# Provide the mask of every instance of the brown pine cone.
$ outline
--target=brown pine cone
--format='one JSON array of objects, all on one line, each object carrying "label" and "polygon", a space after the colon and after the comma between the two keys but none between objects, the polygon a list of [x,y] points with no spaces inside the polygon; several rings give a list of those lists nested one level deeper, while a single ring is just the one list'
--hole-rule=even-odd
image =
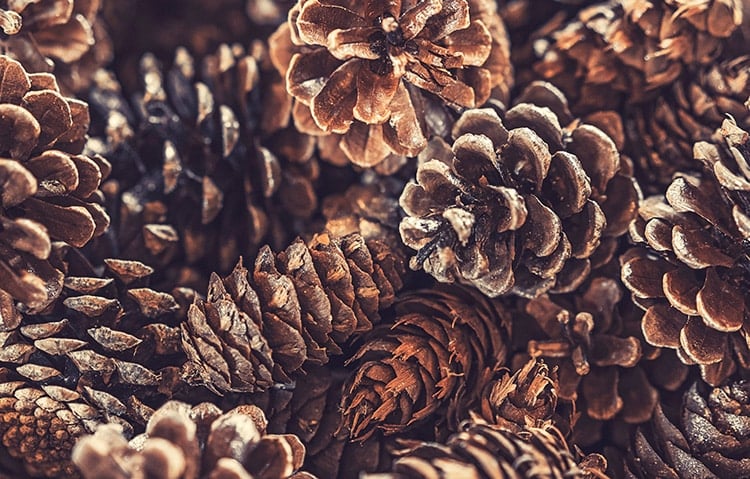
[{"label": "brown pine cone", "polygon": [[588,479],[600,478],[605,479],[606,460],[598,454],[592,454],[578,463],[559,431],[551,426],[544,428],[532,428],[516,433],[479,422],[466,422],[461,431],[451,436],[445,444],[403,441],[404,447],[393,462],[390,473],[382,474],[364,475],[364,479],[445,479],[463,477],[522,479],[526,478],[557,477]]},{"label": "brown pine cone", "polygon": [[267,246],[261,249],[250,272],[239,262],[232,273],[222,280],[216,273],[211,276],[206,300],[197,302],[190,307],[187,321],[182,326],[182,343],[197,377],[191,379],[219,392],[234,391],[262,391],[278,383],[289,383],[292,373],[302,372],[306,364],[325,364],[330,355],[341,354],[340,347],[354,335],[369,331],[381,319],[378,311],[393,304],[395,292],[401,289],[404,269],[402,256],[377,240],[367,241],[357,234],[336,238],[321,233],[307,245],[300,238],[280,253],[275,253]]},{"label": "brown pine cone", "polygon": [[47,73],[30,74],[16,61],[6,56],[0,56],[0,173],[0,288],[25,305],[26,311],[40,312],[61,293],[63,275],[48,262],[53,241],[63,241],[75,247],[82,247],[93,237],[102,234],[109,224],[109,218],[102,207],[99,186],[110,170],[110,164],[100,156],[86,156],[81,153],[89,122],[88,105],[81,101],[65,98],[61,95],[54,76]]},{"label": "brown pine cone", "polygon": [[711,388],[697,382],[685,392],[680,410],[673,416],[666,413],[658,406],[651,422],[639,428],[634,438],[626,463],[623,477],[631,479],[659,478],[676,479],[700,478],[711,479],[719,478],[736,479],[750,477],[750,460],[747,456],[747,451],[750,447],[750,430],[747,419],[750,414],[750,383],[741,380],[720,388]]},{"label": "brown pine cone", "polygon": [[355,369],[346,384],[342,401],[343,414],[353,439],[366,440],[378,430],[387,435],[397,434],[430,421],[440,436],[444,431],[453,432],[470,409],[479,407],[482,390],[505,362],[510,336],[510,318],[501,303],[487,299],[473,290],[457,286],[436,285],[434,289],[422,290],[406,294],[395,303],[394,324],[380,326],[366,336],[366,342],[349,361],[355,363]]},{"label": "brown pine cone", "polygon": [[30,72],[53,72],[68,92],[80,92],[88,86],[94,71],[112,59],[112,47],[99,15],[103,0],[33,0],[4,2],[0,7],[0,50],[17,60]]},{"label": "brown pine cone", "polygon": [[720,385],[738,367],[750,368],[750,354],[744,333],[748,311],[746,292],[750,284],[749,267],[746,246],[750,231],[750,205],[747,194],[750,184],[747,165],[750,158],[750,135],[732,120],[724,120],[717,143],[700,142],[695,145],[695,156],[704,167],[702,173],[694,175],[681,174],[671,183],[665,195],[648,198],[640,205],[638,218],[631,227],[631,237],[639,245],[622,256],[622,280],[631,291],[635,300],[646,312],[642,320],[642,328],[646,341],[655,346],[674,349],[685,364],[699,364],[703,378],[711,385]]},{"label": "brown pine cone", "polygon": [[[721,52],[726,40],[741,24],[743,19],[742,2],[738,0],[667,0],[646,2],[617,0],[605,2],[585,8],[579,13],[576,20],[568,23],[535,44],[541,59],[534,68],[542,78],[552,82],[567,94],[579,114],[593,109],[612,108],[620,100],[638,102],[655,95],[656,90],[675,81],[686,67],[711,64]],[[612,89],[622,94],[613,94]]]},{"label": "brown pine cone", "polygon": [[696,141],[709,141],[729,113],[742,128],[750,128],[750,114],[744,104],[750,95],[750,56],[742,56],[723,60],[697,69],[688,70],[681,79],[673,83],[653,102],[633,107],[628,116],[627,134],[629,151],[641,169],[639,177],[648,180],[647,185],[657,186],[660,193],[670,182],[675,172],[695,170],[700,165],[693,161],[693,146]]},{"label": "brown pine cone", "polygon": [[612,253],[616,238],[624,233],[635,212],[638,193],[635,183],[625,173],[614,141],[599,128],[573,120],[562,94],[550,84],[534,83],[520,96],[519,102],[501,118],[491,109],[467,110],[454,126],[452,147],[437,139],[432,142],[433,159],[419,165],[415,182],[407,185],[399,201],[407,216],[401,223],[401,237],[406,245],[418,251],[409,264],[414,269],[422,268],[440,281],[470,284],[491,297],[510,293],[532,298],[547,291],[558,292],[572,291],[583,282],[594,264],[605,263]]},{"label": "brown pine cone", "polygon": [[349,160],[359,166],[372,167],[386,161],[395,161],[393,157],[414,156],[423,149],[430,134],[443,135],[452,114],[444,108],[472,107],[483,104],[489,97],[492,89],[497,88],[497,95],[506,97],[512,85],[512,68],[509,61],[509,45],[504,25],[493,3],[473,0],[438,0],[413,4],[366,2],[340,2],[308,0],[299,2],[290,11],[288,23],[280,27],[270,40],[274,62],[287,81],[287,89],[296,99],[293,113],[298,130],[316,135],[337,135],[328,141],[338,145]]},{"label": "brown pine cone", "polygon": [[202,403],[193,407],[177,401],[170,401],[158,409],[149,420],[145,433],[128,443],[116,426],[109,424],[98,428],[95,434],[81,438],[73,451],[73,460],[84,479],[91,479],[147,477],[151,479],[212,479],[223,478],[316,479],[313,475],[299,471],[304,460],[305,448],[296,436],[266,434],[267,421],[262,410],[254,406],[240,406],[224,414],[218,407],[210,403]]},{"label": "brown pine cone", "polygon": [[543,427],[552,421],[558,402],[556,371],[551,372],[548,365],[537,359],[531,359],[521,368],[512,373],[505,368],[498,373],[497,378],[487,384],[482,394],[481,409],[481,415],[489,424],[493,424],[505,430],[516,433],[528,427],[537,428]]},{"label": "brown pine cone", "polygon": [[[269,63],[266,69],[262,45],[249,53],[238,47],[221,46],[215,54],[204,57],[199,67],[185,49],[178,49],[171,67],[163,72],[154,56],[143,56],[141,67],[144,90],[131,107],[124,98],[120,86],[112,76],[101,73],[90,97],[94,113],[94,132],[98,141],[90,143],[91,149],[108,152],[115,166],[106,190],[113,221],[111,236],[98,244],[98,257],[116,256],[147,262],[174,283],[180,281],[180,267],[190,267],[203,285],[211,271],[228,273],[240,255],[254,255],[262,244],[269,242],[275,247],[286,245],[296,233],[306,228],[308,220],[319,207],[315,184],[322,173],[315,158],[313,139],[283,126],[284,115],[260,115],[265,111],[283,111],[286,93],[264,83],[264,72],[277,75]],[[334,173],[325,179],[334,183],[340,178]]]},{"label": "brown pine cone", "polygon": [[0,376],[2,380],[0,387],[0,434],[3,448],[12,457],[23,462],[25,469],[17,472],[11,477],[40,477],[73,479],[79,477],[76,468],[70,461],[70,455],[76,440],[79,436],[92,432],[101,419],[99,410],[83,400],[78,392],[64,387],[49,385],[35,385],[25,381],[15,381],[8,378],[11,374],[7,369],[0,367]]}]

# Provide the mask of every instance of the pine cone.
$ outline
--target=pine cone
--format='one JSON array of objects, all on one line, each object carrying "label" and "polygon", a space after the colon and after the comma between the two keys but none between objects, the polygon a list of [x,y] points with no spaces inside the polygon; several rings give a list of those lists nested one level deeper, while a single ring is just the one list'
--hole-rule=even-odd
[{"label": "pine cone", "polygon": [[158,409],[150,419],[145,433],[128,443],[115,425],[108,425],[98,428],[95,434],[79,440],[73,452],[73,460],[85,479],[147,477],[155,479],[239,478],[296,479],[316,479],[310,474],[297,471],[304,461],[305,449],[296,436],[266,434],[266,419],[262,410],[254,406],[240,406],[224,414],[212,403],[202,403],[192,408],[187,404],[171,400]]},{"label": "pine cone", "polygon": [[[107,243],[101,242],[100,258],[115,255],[154,264],[160,271],[186,265],[196,270],[199,277],[217,271],[223,274],[229,271],[240,255],[254,255],[264,242],[269,241],[275,248],[289,243],[293,232],[301,232],[318,206],[315,183],[321,172],[314,155],[313,139],[288,128],[282,130],[283,114],[259,116],[261,112],[283,110],[285,91],[275,92],[263,81],[264,63],[262,46],[251,55],[240,48],[222,45],[215,54],[204,57],[199,75],[194,61],[184,49],[177,50],[172,67],[163,73],[153,56],[145,55],[141,66],[145,90],[132,107],[124,100],[119,84],[109,75],[101,74],[98,85],[90,94],[94,107],[95,133],[100,139],[90,147],[108,152],[115,166],[107,191],[115,226]],[[165,271],[174,283],[181,273]],[[335,182],[339,179],[333,173],[329,180]]]},{"label": "pine cone", "polygon": [[658,477],[671,479],[706,478],[744,478],[750,476],[750,462],[746,452],[750,447],[747,417],[750,413],[750,384],[742,380],[720,388],[709,388],[699,383],[693,384],[684,396],[682,406],[674,420],[658,406],[652,421],[637,431],[625,467],[625,477],[634,479]]},{"label": "pine cone", "polygon": [[485,424],[468,422],[464,424],[461,431],[451,436],[445,444],[413,442],[404,441],[404,448],[392,465],[392,473],[364,475],[364,479],[414,479],[468,477],[477,477],[518,479],[544,477],[587,478],[605,478],[606,460],[601,456],[595,454],[586,458],[578,464],[561,434],[554,427],[540,428],[529,428],[519,433],[515,433]]},{"label": "pine cone", "polygon": [[[542,59],[533,67],[542,78],[553,82],[567,94],[579,114],[593,109],[612,108],[622,100],[638,102],[655,95],[656,90],[675,81],[686,67],[711,64],[721,52],[726,40],[742,23],[743,15],[741,2],[737,0],[668,0],[652,2],[618,1],[605,2],[585,8],[579,13],[576,20],[566,24],[535,45]],[[622,95],[613,95],[611,90],[619,91]]]},{"label": "pine cone", "polygon": [[744,335],[748,307],[744,298],[750,279],[745,245],[750,234],[750,210],[746,191],[750,188],[747,163],[750,158],[750,135],[730,119],[724,121],[720,134],[722,143],[699,143],[695,145],[695,157],[705,166],[699,175],[679,175],[670,185],[665,195],[648,198],[640,205],[639,216],[631,228],[631,237],[640,245],[622,256],[622,280],[631,291],[636,302],[646,311],[642,321],[643,337],[652,345],[674,349],[685,364],[699,364],[704,379],[711,385],[720,385],[738,366],[750,368],[750,354]]},{"label": "pine cone", "polygon": [[750,126],[750,115],[744,104],[750,95],[750,59],[746,55],[728,59],[694,70],[690,70],[678,81],[674,83],[653,102],[635,107],[629,115],[629,125],[626,130],[629,136],[629,149],[641,168],[640,177],[648,180],[648,185],[658,186],[661,192],[669,184],[675,172],[695,170],[698,165],[693,159],[693,143],[711,140],[714,133],[729,113],[740,126],[746,129]]},{"label": "pine cone", "polygon": [[621,172],[621,162],[615,143],[597,127],[573,121],[563,95],[551,85],[538,83],[530,86],[520,97],[520,102],[506,113],[503,120],[491,109],[468,110],[454,126],[452,146],[433,139],[433,159],[418,166],[416,182],[408,184],[399,200],[407,215],[400,225],[401,237],[406,245],[417,251],[410,264],[413,269],[423,268],[441,282],[466,282],[493,298],[508,292],[532,298],[547,291],[566,292],[575,289],[585,279],[594,263],[605,263],[613,250],[614,239],[624,233],[635,212],[638,192],[631,178]]},{"label": "pine cone", "polygon": [[353,438],[360,440],[368,439],[377,429],[390,436],[431,420],[439,434],[445,430],[453,432],[469,410],[478,407],[482,390],[505,361],[510,333],[510,321],[502,304],[487,299],[472,290],[462,287],[437,285],[434,289],[422,290],[404,295],[395,304],[395,320],[392,325],[382,325],[366,336],[366,342],[348,362],[355,362],[356,369],[347,382],[342,401],[345,420]]},{"label": "pine cone", "polygon": [[99,204],[99,183],[109,172],[110,164],[101,157],[80,154],[89,123],[88,106],[82,101],[65,98],[61,95],[54,76],[46,73],[28,74],[18,62],[6,56],[0,57],[0,182],[0,288],[25,305],[26,311],[37,312],[45,308],[61,293],[63,275],[48,261],[53,241],[63,241],[75,247],[83,247],[92,237],[102,234],[108,225],[110,219]]},{"label": "pine cone", "polygon": [[401,156],[416,156],[432,133],[441,135],[451,121],[451,113],[444,108],[471,107],[482,104],[488,99],[493,88],[506,97],[512,85],[512,71],[509,61],[509,46],[504,25],[493,4],[474,0],[439,0],[418,4],[394,4],[384,6],[372,1],[340,3],[316,0],[297,3],[290,12],[288,23],[280,27],[270,40],[275,65],[287,80],[287,89],[296,99],[293,113],[298,130],[317,135],[337,134],[330,142],[338,145],[349,160],[360,166],[371,167]]},{"label": "pine cone", "polygon": [[247,0],[246,6],[246,10],[249,17],[256,25],[278,25],[286,21],[288,12],[295,2],[292,0]]},{"label": "pine cone", "polygon": [[[181,365],[186,361],[179,344],[180,305],[172,295],[155,291],[145,286],[152,269],[140,263],[113,259],[106,262],[107,277],[98,277],[84,260],[72,249],[61,261],[65,268],[65,288],[58,300],[41,315],[20,314],[7,307],[2,310],[3,323],[0,335],[0,366],[5,372],[6,382],[32,390],[34,395],[47,396],[70,405],[74,413],[87,412],[80,418],[104,420],[119,423],[127,435],[131,435],[144,426],[153,409],[169,398],[181,395],[178,386]],[[30,472],[37,467],[26,449],[13,449],[12,455],[22,460]],[[41,430],[23,430],[26,437],[18,437],[19,444],[41,440],[37,437],[53,433]],[[60,451],[55,457],[60,457],[65,446],[69,455],[72,442],[61,442],[50,445]],[[8,423],[0,422],[0,430],[13,426],[14,418],[8,417]],[[73,441],[72,435],[81,433],[80,429],[71,429],[64,441]],[[183,293],[182,303],[189,301],[189,291]],[[46,465],[52,472],[56,465]]]},{"label": "pine cone", "polygon": [[325,364],[330,355],[340,354],[342,345],[354,335],[369,331],[380,319],[379,310],[388,307],[394,300],[394,293],[402,288],[403,267],[402,258],[379,241],[366,241],[357,233],[336,239],[324,234],[315,237],[308,246],[299,239],[275,255],[269,247],[261,248],[251,273],[239,262],[232,273],[222,280],[217,274],[212,274],[206,301],[199,301],[190,307],[187,322],[182,325],[182,344],[202,383],[215,391],[261,391],[277,383],[290,383],[292,373],[301,372],[306,364]]},{"label": "pine cone", "polygon": [[539,428],[550,424],[554,416],[558,401],[556,372],[551,373],[548,365],[538,359],[531,359],[521,368],[512,373],[507,369],[503,369],[494,380],[486,386],[482,395],[481,410],[481,415],[488,423],[496,425],[504,430],[517,433],[528,427]]},{"label": "pine cone", "polygon": [[68,92],[79,92],[86,88],[94,71],[112,59],[112,51],[109,39],[99,16],[102,0],[86,0],[4,2],[0,9],[0,50],[22,63],[29,72],[53,72]]}]

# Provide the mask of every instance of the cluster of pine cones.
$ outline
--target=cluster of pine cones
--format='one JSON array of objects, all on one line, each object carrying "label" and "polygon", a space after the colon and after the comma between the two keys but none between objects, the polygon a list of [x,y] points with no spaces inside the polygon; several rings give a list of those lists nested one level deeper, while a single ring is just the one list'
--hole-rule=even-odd
[{"label": "cluster of pine cones", "polygon": [[157,479],[750,478],[750,0],[0,0],[0,478]]}]

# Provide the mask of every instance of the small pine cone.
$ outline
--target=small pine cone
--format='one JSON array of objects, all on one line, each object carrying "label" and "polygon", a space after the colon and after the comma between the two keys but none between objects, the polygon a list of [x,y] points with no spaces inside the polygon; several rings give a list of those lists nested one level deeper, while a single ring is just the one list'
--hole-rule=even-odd
[{"label": "small pine cone", "polygon": [[285,91],[276,91],[264,82],[264,72],[276,73],[270,65],[265,66],[263,47],[256,43],[250,53],[237,46],[222,45],[198,65],[185,49],[177,49],[172,67],[163,71],[153,55],[145,55],[141,62],[143,90],[131,105],[124,99],[122,90],[115,78],[102,72],[90,94],[94,120],[93,131],[98,140],[88,145],[96,151],[106,151],[115,167],[106,188],[109,208],[114,218],[110,237],[100,243],[100,257],[116,256],[147,262],[177,279],[181,273],[172,270],[186,265],[207,276],[212,270],[227,274],[240,255],[254,255],[263,243],[270,242],[275,248],[287,244],[319,207],[314,184],[321,174],[314,154],[314,139],[283,126],[283,114],[261,116],[261,112],[284,110]]},{"label": "small pine cone", "polygon": [[685,392],[680,410],[673,417],[658,406],[651,422],[639,428],[635,435],[626,461],[624,477],[630,479],[643,479],[656,477],[671,479],[684,479],[701,478],[710,479],[727,478],[736,479],[750,477],[750,462],[746,452],[750,446],[748,420],[750,413],[750,383],[743,381],[731,383],[721,388],[711,388],[696,382]]},{"label": "small pine cone", "polygon": [[652,345],[674,349],[685,364],[699,364],[703,378],[711,385],[720,385],[738,367],[750,368],[750,355],[744,331],[747,326],[748,305],[745,298],[750,282],[746,244],[750,234],[750,210],[747,193],[750,188],[750,178],[747,173],[750,156],[750,135],[732,120],[724,120],[717,143],[700,142],[695,145],[695,156],[704,167],[700,174],[692,175],[682,174],[675,178],[663,196],[650,197],[640,204],[638,217],[631,227],[631,237],[639,245],[622,256],[622,280],[632,293],[635,302],[646,311],[642,320],[642,329],[646,341]]},{"label": "small pine cone", "polygon": [[15,477],[40,477],[74,479],[78,476],[75,466],[70,462],[70,453],[78,437],[92,432],[101,419],[99,411],[83,400],[78,392],[64,387],[52,385],[35,385],[25,381],[7,380],[8,372],[5,368],[0,368],[2,379],[0,386],[0,433],[3,448],[13,458],[23,463],[25,474],[21,476],[19,472]]},{"label": "small pine cone", "polygon": [[403,441],[404,447],[393,462],[390,473],[365,475],[363,479],[445,479],[462,477],[522,479],[526,478],[559,477],[582,479],[606,478],[606,460],[598,454],[593,454],[581,461],[579,465],[560,432],[551,426],[544,428],[532,428],[516,433],[479,422],[466,422],[461,431],[451,436],[445,444],[414,441]]},{"label": "small pine cone", "polygon": [[247,14],[253,23],[257,25],[272,25],[277,26],[287,20],[287,15],[289,10],[296,2],[293,0],[247,0],[246,7]]},{"label": "small pine cone", "polygon": [[25,305],[26,311],[37,312],[45,308],[61,293],[63,275],[49,261],[53,241],[63,241],[75,247],[82,247],[93,237],[102,234],[108,225],[109,219],[100,203],[99,185],[110,169],[109,163],[98,155],[90,157],[81,153],[89,122],[88,106],[82,101],[65,98],[61,95],[54,76],[47,73],[30,74],[16,61],[6,56],[0,56],[0,173],[0,288]]},{"label": "small pine cone", "polygon": [[494,380],[487,384],[482,394],[481,407],[481,416],[489,423],[514,433],[519,432],[528,427],[537,428],[547,425],[553,418],[558,401],[556,373],[551,373],[547,364],[540,360],[532,359],[512,374],[509,369],[503,369]]},{"label": "small pine cone", "polygon": [[[593,108],[614,108],[616,102],[622,100],[639,102],[652,96],[657,89],[674,82],[688,67],[711,64],[721,52],[728,37],[741,25],[743,18],[742,5],[739,0],[671,0],[644,2],[620,0],[604,2],[585,8],[579,13],[576,20],[565,24],[546,38],[538,40],[535,48],[539,50],[541,59],[534,67],[541,77],[556,84],[567,94],[580,114]],[[622,94],[613,94],[612,89]]]},{"label": "small pine cone", "polygon": [[[145,281],[152,270],[144,265],[133,261],[107,260],[107,277],[99,277],[72,249],[64,259],[67,266],[64,291],[55,303],[41,315],[18,314],[10,319],[7,310],[1,309],[4,321],[0,333],[0,364],[9,382],[25,384],[28,388],[45,391],[46,395],[65,394],[68,402],[94,412],[104,421],[117,422],[129,436],[142,428],[155,407],[178,393],[180,367],[186,362],[180,347],[178,324],[181,320],[179,305],[172,295],[158,292],[146,287]],[[18,454],[26,463],[27,470],[34,469],[28,455]],[[0,429],[9,426],[0,415]],[[29,440],[33,440],[34,432],[26,429]],[[72,446],[72,441],[54,447]],[[0,294],[0,303],[7,303]]]},{"label": "small pine cone", "polygon": [[342,401],[343,414],[352,438],[363,441],[379,430],[386,435],[400,434],[405,429],[423,425],[427,419],[433,423],[437,433],[453,432],[470,409],[478,408],[482,390],[505,362],[510,334],[510,319],[501,303],[487,299],[473,290],[457,286],[436,285],[434,289],[417,291],[403,296],[396,302],[394,324],[381,326],[366,336],[366,342],[348,362],[355,362],[355,369],[346,384]]},{"label": "small pine cone", "polygon": [[112,60],[112,47],[100,16],[103,0],[67,0],[62,2],[38,1],[16,1],[4,2],[0,7],[0,50],[17,60],[30,72],[41,73],[54,73],[67,92],[80,92],[87,87],[95,70]]},{"label": "small pine cone", "polygon": [[711,140],[716,129],[720,127],[727,114],[731,115],[740,126],[746,129],[750,126],[750,113],[744,103],[750,96],[750,57],[740,56],[691,70],[678,81],[673,83],[654,102],[633,107],[626,130],[629,137],[629,151],[640,167],[640,178],[647,179],[649,185],[659,186],[659,192],[663,191],[670,182],[675,172],[695,170],[698,165],[693,159],[693,146],[695,142]]},{"label": "small pine cone", "polygon": [[314,238],[308,246],[300,238],[276,255],[268,246],[261,249],[250,272],[239,262],[232,273],[222,280],[217,274],[212,274],[206,300],[197,302],[189,308],[187,323],[181,325],[183,347],[198,374],[198,381],[219,392],[234,391],[250,392],[263,390],[277,383],[289,383],[293,373],[302,371],[306,363],[325,364],[329,355],[342,353],[340,347],[354,335],[369,331],[381,319],[378,311],[393,304],[395,292],[401,289],[404,270],[402,257],[379,241],[366,241],[356,233],[336,239],[322,233]]},{"label": "small pine cone", "polygon": [[288,21],[271,37],[272,51],[277,67],[287,80],[287,89],[296,99],[293,112],[297,129],[316,135],[340,135],[334,139],[348,159],[359,166],[372,167],[394,156],[414,156],[425,147],[428,137],[441,127],[438,120],[428,124],[431,109],[470,107],[484,104],[494,87],[497,95],[507,97],[512,83],[512,68],[509,61],[509,44],[504,24],[493,3],[474,0],[442,0],[417,4],[401,3],[382,4],[371,0],[339,2],[323,1],[297,2],[290,12]]},{"label": "small pine cone", "polygon": [[94,434],[80,439],[73,450],[72,459],[85,479],[98,479],[144,477],[155,479],[264,478],[271,479],[316,479],[312,474],[298,472],[305,458],[305,448],[296,436],[267,434],[264,412],[255,406],[240,406],[223,414],[218,407],[210,403],[202,403],[193,407],[177,401],[170,401],[154,412],[143,435],[136,437],[129,444],[116,425],[109,424],[98,428]]},{"label": "small pine cone", "polygon": [[419,165],[415,182],[407,185],[399,201],[407,216],[400,225],[401,237],[406,245],[417,251],[410,264],[413,269],[423,268],[441,282],[459,282],[472,285],[492,298],[509,292],[529,298],[547,292],[570,292],[583,282],[594,264],[607,262],[617,237],[624,233],[635,212],[638,192],[634,181],[621,171],[621,161],[614,141],[599,128],[573,120],[563,95],[549,84],[534,83],[521,95],[520,102],[506,113],[503,120],[491,109],[467,110],[454,126],[452,147],[441,140],[433,140],[433,159]]}]

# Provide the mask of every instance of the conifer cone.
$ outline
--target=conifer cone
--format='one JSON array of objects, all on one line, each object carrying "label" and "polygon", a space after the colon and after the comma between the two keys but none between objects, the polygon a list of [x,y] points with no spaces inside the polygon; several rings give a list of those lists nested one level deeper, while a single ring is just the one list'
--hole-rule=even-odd
[{"label": "conifer cone", "polygon": [[559,477],[584,479],[605,478],[606,460],[598,454],[593,454],[578,462],[559,431],[550,425],[545,428],[528,428],[521,432],[516,433],[480,422],[466,422],[461,431],[451,436],[445,444],[414,441],[403,441],[404,447],[393,462],[390,473],[365,475],[365,479],[445,479],[457,477],[498,478],[518,479],[544,477]]},{"label": "conifer cone", "polygon": [[719,388],[711,388],[696,382],[685,392],[680,410],[673,415],[658,406],[651,422],[639,428],[634,438],[624,469],[624,478],[641,479],[656,477],[672,479],[705,478],[742,478],[750,476],[750,461],[747,457],[750,433],[747,419],[750,414],[750,384],[742,380]]},{"label": "conifer cone", "polygon": [[[4,438],[11,456],[22,461],[29,473],[55,477],[70,469],[67,461],[74,438],[98,420],[119,423],[128,436],[142,428],[153,409],[178,392],[179,370],[185,359],[180,349],[178,323],[181,319],[179,303],[172,295],[155,291],[147,287],[146,280],[152,269],[140,263],[113,259],[106,262],[106,277],[98,276],[76,250],[54,251],[65,274],[64,289],[60,297],[43,314],[27,315],[14,310],[7,295],[1,293],[0,366],[3,372],[9,416],[0,414],[0,431],[16,431]],[[28,400],[44,409],[44,401],[50,401],[49,413],[70,408],[63,419],[70,427],[40,422],[36,429],[17,429],[18,416],[11,413],[20,407],[12,398],[19,399],[18,390],[29,396]],[[38,444],[42,451],[47,448],[56,453],[38,464],[36,457],[29,454],[29,444]],[[182,302],[189,301],[190,292],[184,292]],[[64,456],[66,463],[58,463]]]},{"label": "conifer cone", "polygon": [[270,40],[274,63],[287,81],[287,89],[295,98],[293,113],[297,129],[317,136],[332,135],[327,141],[333,145],[338,145],[348,160],[359,166],[370,167],[406,156],[417,156],[431,135],[445,136],[455,110],[484,104],[494,88],[496,95],[507,99],[512,83],[507,33],[494,3],[471,0],[439,0],[419,3],[338,2],[313,0],[298,2],[290,11],[288,22],[280,27]]},{"label": "conifer cone", "polygon": [[84,102],[62,97],[54,75],[46,73],[29,74],[16,60],[0,55],[0,289],[25,305],[26,310],[33,312],[41,311],[61,293],[63,275],[49,261],[53,241],[62,241],[76,247],[82,247],[93,237],[102,234],[110,220],[101,205],[99,185],[110,169],[110,164],[99,155],[88,156],[81,153],[89,122],[88,106]]},{"label": "conifer cone", "polygon": [[395,303],[393,324],[380,326],[366,336],[366,341],[357,353],[348,361],[356,366],[345,387],[342,402],[343,413],[352,438],[359,440],[366,439],[378,431],[390,436],[432,420],[437,435],[455,431],[459,421],[473,408],[478,408],[482,390],[505,362],[510,336],[510,318],[500,303],[485,298],[473,290],[458,286],[436,285],[433,289],[421,290],[404,295]]},{"label": "conifer cone", "polygon": [[104,2],[100,0],[65,0],[59,1],[41,0],[30,1],[5,1],[0,6],[0,50],[17,60],[30,72],[54,72],[58,80],[67,92],[79,92],[87,87],[94,71],[112,59],[112,48],[99,13]]},{"label": "conifer cone", "polygon": [[670,85],[654,102],[632,107],[627,119],[628,150],[640,167],[640,178],[645,179],[644,184],[658,186],[660,192],[668,185],[676,172],[696,170],[700,165],[693,161],[692,147],[697,141],[709,141],[729,113],[744,130],[750,128],[750,115],[744,103],[750,96],[750,57],[744,55],[730,58],[723,57],[716,63],[688,70],[682,78]]},{"label": "conifer cone", "polygon": [[240,255],[254,255],[265,241],[279,248],[291,240],[290,232],[304,229],[307,220],[319,206],[313,182],[320,176],[312,139],[282,126],[274,115],[259,113],[283,110],[285,92],[272,91],[263,81],[264,61],[263,46],[255,43],[250,53],[237,46],[222,45],[214,54],[204,57],[200,65],[183,49],[178,49],[171,67],[164,71],[153,56],[145,55],[140,63],[144,89],[131,105],[124,99],[121,87],[112,76],[102,73],[90,95],[93,107],[96,142],[90,142],[91,149],[108,152],[115,165],[111,180],[107,185],[108,207],[114,217],[112,231],[106,243],[100,241],[100,257],[115,256],[148,262],[174,281],[179,281],[181,267],[191,268],[204,285],[211,270],[226,274]]},{"label": "conifer cone", "polygon": [[198,377],[192,379],[218,392],[236,391],[245,392],[262,391],[276,384],[290,383],[293,373],[303,371],[306,364],[325,364],[330,355],[341,354],[340,347],[354,335],[370,331],[380,320],[379,310],[392,305],[396,291],[401,290],[404,271],[403,258],[384,244],[376,240],[366,241],[357,233],[338,238],[320,233],[307,246],[300,238],[280,253],[275,253],[267,246],[261,249],[250,272],[239,261],[232,273],[223,279],[214,273],[211,277],[206,300],[197,302],[190,307],[187,321],[181,326],[183,347]]},{"label": "conifer cone", "polygon": [[452,146],[438,139],[431,144],[432,159],[419,165],[415,182],[407,185],[399,201],[407,216],[400,222],[401,237],[406,245],[418,252],[409,263],[413,269],[422,268],[440,281],[470,284],[491,297],[509,293],[532,298],[547,291],[564,292],[573,290],[584,281],[592,267],[607,261],[612,254],[617,237],[623,234],[635,213],[639,192],[620,159],[615,142],[599,128],[573,120],[561,92],[549,84],[535,82],[519,98],[519,102],[501,118],[491,109],[467,110],[454,126]]},{"label": "conifer cone", "polygon": [[638,217],[631,227],[631,237],[639,245],[622,256],[622,280],[632,293],[636,303],[646,311],[642,320],[642,328],[646,341],[655,346],[674,349],[685,364],[699,364],[703,378],[711,385],[720,385],[737,367],[750,368],[750,355],[744,331],[747,326],[748,307],[746,293],[750,279],[748,275],[747,240],[750,235],[750,209],[747,195],[750,185],[748,161],[750,157],[750,135],[730,118],[723,122],[717,143],[699,142],[694,149],[696,162],[703,166],[702,172],[694,175],[682,174],[676,177],[663,196],[650,197],[640,204]]},{"label": "conifer cone", "polygon": [[267,421],[262,410],[254,406],[240,406],[225,413],[212,403],[201,403],[194,407],[177,401],[170,401],[153,413],[144,434],[128,442],[115,425],[108,424],[97,429],[96,433],[79,440],[73,452],[73,461],[79,468],[84,479],[126,478],[147,477],[154,479],[216,479],[220,478],[299,479],[316,479],[313,475],[298,471],[304,462],[305,448],[296,436],[266,434]]},{"label": "conifer cone", "polygon": [[[567,23],[544,39],[540,39],[534,47],[539,51],[540,61],[533,67],[542,78],[552,82],[566,93],[579,114],[595,109],[612,108],[622,101],[638,102],[653,96],[658,89],[673,82],[689,67],[711,64],[721,52],[729,37],[743,22],[742,2],[738,0],[665,0],[645,2],[616,0],[599,3],[583,9],[575,20]],[[622,94],[613,94],[612,89]]]},{"label": "conifer cone", "polygon": [[324,366],[307,366],[305,374],[295,375],[294,384],[289,387],[272,388],[260,394],[252,394],[247,401],[263,409],[268,419],[268,431],[275,434],[295,434],[306,447],[304,470],[322,478],[345,479],[356,477],[361,473],[382,470],[390,463],[391,458],[388,451],[391,441],[374,437],[362,442],[349,440],[349,432],[345,425],[340,405],[343,385],[348,373],[344,368],[328,364]]}]

